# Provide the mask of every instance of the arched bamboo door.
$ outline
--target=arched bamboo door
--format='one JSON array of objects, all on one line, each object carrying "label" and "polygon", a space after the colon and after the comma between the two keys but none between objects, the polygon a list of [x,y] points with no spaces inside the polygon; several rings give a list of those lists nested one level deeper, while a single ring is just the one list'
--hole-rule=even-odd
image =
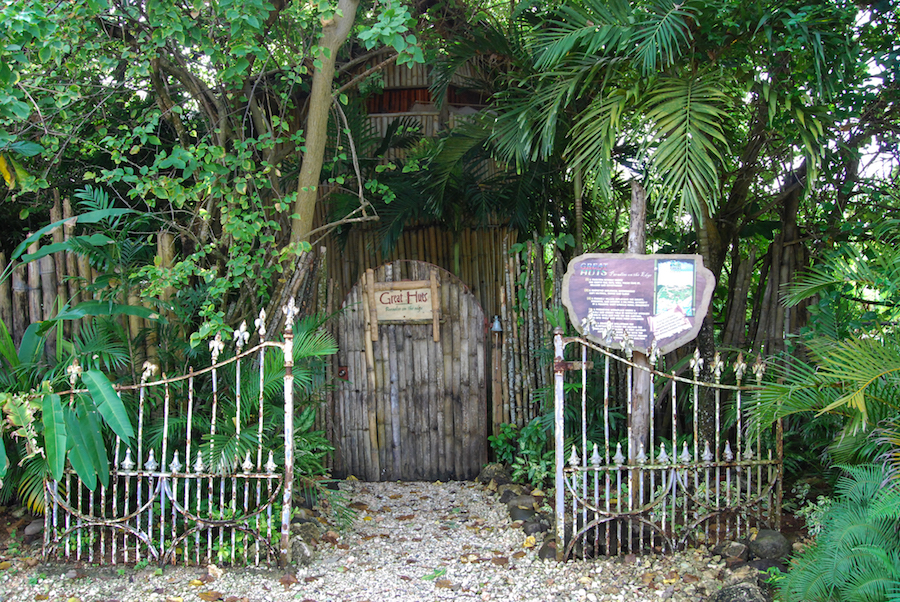
[{"label": "arched bamboo door", "polygon": [[338,383],[334,398],[335,476],[353,475],[364,481],[473,479],[487,460],[487,405],[485,344],[486,324],[483,311],[469,289],[456,277],[439,267],[422,261],[395,261],[367,272],[347,295],[338,318]]}]

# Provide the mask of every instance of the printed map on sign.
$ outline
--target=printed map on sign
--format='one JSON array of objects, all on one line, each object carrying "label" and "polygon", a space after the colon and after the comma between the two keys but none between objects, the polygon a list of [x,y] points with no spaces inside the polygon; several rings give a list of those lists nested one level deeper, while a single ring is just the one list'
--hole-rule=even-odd
[{"label": "printed map on sign", "polygon": [[654,341],[661,352],[668,352],[695,338],[705,316],[715,284],[712,273],[703,266],[701,257],[697,255],[646,255],[588,254],[577,257],[570,262],[563,283],[563,301],[568,310],[571,322],[581,334],[603,345],[620,348],[626,335],[632,342],[635,350],[647,353]]}]

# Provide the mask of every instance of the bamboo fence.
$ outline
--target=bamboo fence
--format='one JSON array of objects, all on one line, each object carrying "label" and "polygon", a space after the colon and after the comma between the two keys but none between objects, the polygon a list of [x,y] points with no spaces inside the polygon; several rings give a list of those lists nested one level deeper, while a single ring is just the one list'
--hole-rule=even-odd
[{"label": "bamboo fence", "polygon": [[[12,336],[14,344],[18,349],[28,325],[55,318],[66,304],[71,308],[85,301],[100,299],[100,292],[93,287],[99,274],[90,264],[86,256],[68,251],[60,251],[27,263],[18,262],[9,278],[0,284],[0,318]],[[121,316],[119,320],[132,342],[132,352],[138,365],[142,359],[156,357],[155,323],[135,316]],[[28,254],[37,252],[41,244],[60,243],[70,240],[75,234],[75,225],[67,223],[54,229],[39,242],[32,243],[27,250]],[[51,222],[69,219],[74,215],[69,198],[62,199],[55,192],[50,213]],[[174,239],[169,233],[159,233],[157,251],[163,265],[171,265],[174,257]],[[57,329],[51,329],[45,337],[44,357],[52,363],[56,363],[57,349]],[[62,321],[62,334],[67,341],[77,337],[83,326],[84,319]],[[115,301],[119,303],[137,305],[140,299],[133,293]],[[9,267],[10,257],[0,250],[0,272]],[[164,300],[171,296],[172,291],[165,291]]]},{"label": "bamboo fence", "polygon": [[[548,300],[544,292],[547,273],[540,245],[530,240],[518,252],[510,253],[518,238],[518,233],[500,225],[452,232],[433,224],[408,227],[391,253],[382,253],[373,228],[354,228],[343,247],[331,236],[309,256],[297,286],[286,286],[300,298],[306,313],[333,313],[365,271],[399,259],[421,260],[442,267],[458,277],[471,291],[484,311],[487,330],[495,314],[500,317],[503,331],[487,338],[485,353],[488,370],[494,363],[493,353],[500,353],[499,379],[488,387],[499,386],[500,393],[486,420],[523,425],[542,412],[540,390],[549,386],[550,366],[535,353],[546,346],[549,328],[544,316],[544,308],[558,302],[559,266],[552,267],[552,294]],[[32,262],[16,266],[10,278],[0,284],[0,316],[18,347],[29,324],[54,318],[61,307],[100,298],[92,286],[98,275],[85,256],[66,251],[49,255]],[[135,364],[158,356],[155,324],[136,316],[121,316],[122,326],[130,336]],[[175,262],[173,236],[161,232],[157,241],[157,253],[164,266]],[[70,200],[55,196],[50,218],[55,221],[73,216]],[[75,226],[65,225],[53,230],[43,243],[67,241],[75,235]],[[83,320],[64,320],[61,332],[67,341],[79,336]],[[56,329],[47,335],[44,353],[49,361],[56,362]],[[327,433],[334,431],[323,412],[316,425]],[[141,302],[134,290],[118,302],[135,305]],[[0,267],[6,268],[10,258],[0,251]],[[39,245],[33,244],[28,252],[36,252]]]},{"label": "bamboo fence", "polygon": [[[333,311],[340,307],[345,298],[367,271],[403,259],[425,261],[445,269],[460,279],[472,292],[484,312],[487,330],[491,325],[493,316],[500,316],[502,333],[486,336],[485,355],[488,369],[498,367],[500,378],[489,379],[489,398],[495,401],[485,418],[494,424],[509,423],[523,426],[546,409],[542,407],[543,391],[549,391],[552,366],[538,352],[549,345],[549,328],[543,309],[560,302],[559,289],[564,268],[556,260],[549,275],[543,257],[543,247],[535,241],[527,241],[522,249],[517,245],[519,233],[504,226],[495,226],[451,232],[436,225],[417,225],[406,229],[392,251],[383,253],[375,228],[355,227],[343,243],[330,236],[317,251],[323,259],[325,282],[318,287],[328,296],[321,304]],[[551,284],[549,298],[544,291],[548,276]],[[499,366],[495,364],[495,352],[501,355]],[[500,395],[494,394],[494,387],[499,387]],[[328,424],[320,425],[330,434]]]}]

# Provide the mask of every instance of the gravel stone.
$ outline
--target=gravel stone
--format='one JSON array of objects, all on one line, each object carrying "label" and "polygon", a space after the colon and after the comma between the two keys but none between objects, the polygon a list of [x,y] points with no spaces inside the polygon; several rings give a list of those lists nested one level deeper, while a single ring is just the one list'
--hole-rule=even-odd
[{"label": "gravel stone", "polygon": [[487,488],[475,482],[428,483],[424,482],[350,482],[339,484],[346,497],[360,509],[351,528],[326,535],[314,546],[311,564],[286,571],[273,567],[220,567],[222,575],[211,582],[196,585],[207,570],[198,566],[168,566],[159,575],[154,565],[137,570],[134,566],[77,566],[82,578],[67,578],[75,563],[43,562],[31,567],[22,557],[8,558],[12,566],[0,571],[0,598],[4,602],[31,602],[41,600],[63,602],[73,597],[83,601],[162,602],[172,598],[195,602],[203,592],[221,593],[221,600],[247,600],[251,602],[311,601],[316,602],[402,602],[442,600],[519,601],[526,602],[567,601],[642,602],[660,600],[683,602],[702,600],[720,590],[731,573],[722,562],[713,562],[705,547],[661,556],[633,556],[561,563],[539,558],[539,550],[551,551],[552,534],[530,537],[512,527],[508,511]]}]

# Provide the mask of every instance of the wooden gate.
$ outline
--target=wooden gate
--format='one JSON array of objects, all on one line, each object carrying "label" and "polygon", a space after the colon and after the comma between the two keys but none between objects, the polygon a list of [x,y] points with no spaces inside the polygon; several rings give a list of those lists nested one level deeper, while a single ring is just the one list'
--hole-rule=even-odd
[{"label": "wooden gate", "polygon": [[483,311],[467,286],[444,269],[421,261],[400,260],[369,270],[347,295],[337,326],[339,382],[335,392],[334,413],[335,475],[353,475],[365,481],[473,479],[487,460],[487,409],[485,341],[486,325]]}]

